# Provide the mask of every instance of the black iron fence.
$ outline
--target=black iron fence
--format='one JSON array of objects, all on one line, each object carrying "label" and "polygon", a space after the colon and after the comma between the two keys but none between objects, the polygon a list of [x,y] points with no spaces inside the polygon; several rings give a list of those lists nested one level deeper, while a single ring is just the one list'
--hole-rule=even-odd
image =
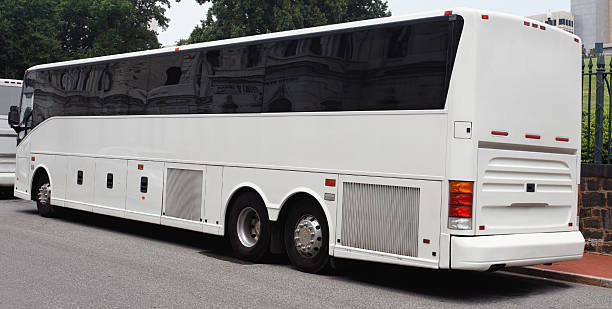
[{"label": "black iron fence", "polygon": [[605,57],[601,54],[595,57],[591,57],[583,59],[582,70],[583,81],[582,108],[582,161],[589,163],[611,163],[611,131],[612,124],[610,116],[611,112],[610,98],[612,94],[611,84],[612,76],[612,63],[609,57]]}]

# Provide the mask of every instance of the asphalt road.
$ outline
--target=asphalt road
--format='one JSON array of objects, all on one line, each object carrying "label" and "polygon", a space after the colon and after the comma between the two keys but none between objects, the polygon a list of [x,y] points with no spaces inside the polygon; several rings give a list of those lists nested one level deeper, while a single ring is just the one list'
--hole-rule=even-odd
[{"label": "asphalt road", "polygon": [[342,268],[332,275],[310,275],[293,270],[282,257],[265,264],[250,264],[233,259],[223,238],[71,210],[58,219],[46,219],[38,216],[33,203],[19,200],[1,200],[0,205],[0,308],[84,308],[179,308],[183,307],[224,308],[434,308],[444,307],[545,308],[610,308],[612,304],[612,289],[560,282],[505,273],[481,273],[427,270],[370,263],[344,262]]}]

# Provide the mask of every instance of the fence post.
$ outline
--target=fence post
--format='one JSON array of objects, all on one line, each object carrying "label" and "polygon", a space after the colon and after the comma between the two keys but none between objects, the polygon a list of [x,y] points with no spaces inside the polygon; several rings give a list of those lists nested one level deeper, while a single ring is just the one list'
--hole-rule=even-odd
[{"label": "fence post", "polygon": [[603,128],[604,98],[604,80],[605,62],[603,54],[598,54],[596,76],[596,96],[595,125],[594,158],[594,163],[600,164],[602,163],[603,135]]}]

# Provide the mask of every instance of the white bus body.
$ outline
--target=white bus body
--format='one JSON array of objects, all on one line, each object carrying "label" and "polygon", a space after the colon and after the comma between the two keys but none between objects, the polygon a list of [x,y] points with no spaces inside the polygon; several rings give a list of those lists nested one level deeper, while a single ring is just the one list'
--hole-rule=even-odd
[{"label": "white bus body", "polygon": [[[21,124],[35,128],[20,132],[15,196],[36,201],[46,214],[47,204],[220,235],[228,235],[240,257],[256,260],[262,255],[254,249],[263,242],[275,252],[283,247],[297,268],[315,273],[323,268],[318,259],[329,256],[431,268],[480,270],[580,259],[585,241],[578,229],[577,207],[581,141],[581,45],[578,38],[564,31],[524,18],[469,9],[458,9],[451,12],[437,12],[348,23],[136,53],[36,66],[27,71],[21,114],[34,103],[34,116]],[[392,66],[399,62],[410,70],[438,70],[438,59],[453,59],[444,69],[452,74],[440,108],[400,110],[368,110],[366,102],[350,111],[283,112],[283,107],[313,97],[331,106],[353,94],[348,75],[328,73],[375,65],[376,61],[358,64],[359,53],[371,53],[385,42],[371,45],[369,51],[357,50],[359,35],[365,40],[370,30],[388,26],[391,38],[379,62]],[[377,79],[389,107],[404,99],[401,94],[426,93],[409,101],[419,106],[439,98],[420,83],[443,83],[434,73],[398,87],[383,76]],[[181,99],[192,108],[222,106],[235,112],[184,113],[171,111]],[[353,62],[328,62],[319,66],[329,46],[343,46],[343,58]],[[446,54],[428,56],[412,50],[433,49],[458,39],[455,58],[449,46]],[[449,32],[441,40],[419,27],[448,22]],[[156,106],[159,97],[181,91],[205,98],[192,104],[188,96],[174,98]],[[128,115],[88,115],[87,107],[97,104],[99,114],[127,108]],[[178,73],[162,59],[182,54]],[[82,98],[85,88],[93,93],[108,92],[102,99]],[[262,112],[249,112],[250,100],[263,103]],[[147,87],[137,85],[143,70],[149,70]],[[423,48],[410,44],[416,39],[438,43]],[[331,44],[335,39],[342,40],[342,31],[353,31],[345,43]],[[360,83],[379,73],[361,70]],[[112,66],[113,60],[131,64],[119,70]],[[118,96],[117,85],[135,85]],[[363,102],[379,93],[361,92]],[[326,80],[308,80],[324,71]],[[232,206],[244,203],[239,213],[232,214]],[[384,74],[404,74],[398,66]],[[304,58],[284,66],[283,59]],[[61,96],[61,107],[48,103]],[[183,77],[195,80],[193,84],[181,84]],[[50,90],[36,92],[40,82]],[[273,53],[279,45],[285,46],[284,53]],[[256,59],[266,59],[263,70]],[[139,60],[152,58],[150,66]],[[154,80],[167,74],[157,86]],[[435,64],[419,59],[426,56]]]},{"label": "white bus body", "polygon": [[11,129],[7,122],[7,119],[10,106],[19,104],[22,85],[22,81],[7,79],[0,79],[0,163],[0,187],[13,187],[15,176],[15,155],[16,135],[15,131]]}]

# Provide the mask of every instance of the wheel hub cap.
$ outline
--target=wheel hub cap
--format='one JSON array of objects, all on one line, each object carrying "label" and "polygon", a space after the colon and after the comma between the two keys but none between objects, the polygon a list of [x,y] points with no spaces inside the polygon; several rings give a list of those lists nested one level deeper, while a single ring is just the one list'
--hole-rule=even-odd
[{"label": "wheel hub cap", "polygon": [[305,215],[300,219],[295,227],[294,234],[294,243],[298,253],[304,257],[311,258],[317,255],[323,244],[323,236],[321,226],[317,219],[311,215]]},{"label": "wheel hub cap", "polygon": [[38,201],[45,206],[50,204],[51,188],[49,184],[47,183],[45,184],[44,184],[39,188],[38,195]]},{"label": "wheel hub cap", "polygon": [[259,239],[260,235],[261,223],[260,218],[257,212],[252,207],[246,207],[242,209],[238,216],[237,225],[237,231],[238,237],[243,246],[248,247],[252,247],[256,245]]}]

